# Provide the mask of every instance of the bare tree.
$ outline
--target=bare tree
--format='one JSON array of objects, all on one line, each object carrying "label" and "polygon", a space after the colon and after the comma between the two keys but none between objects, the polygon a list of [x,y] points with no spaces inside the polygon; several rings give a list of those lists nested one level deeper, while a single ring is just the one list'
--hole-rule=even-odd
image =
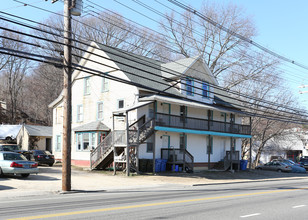
[{"label": "bare tree", "polygon": [[[176,16],[174,12],[166,15],[166,19],[161,22],[161,26],[169,36],[165,38],[167,42],[172,42],[173,45],[178,48],[178,53],[179,53],[186,57],[190,57],[198,55],[202,55],[204,61],[209,67],[216,78],[234,66],[238,66],[247,61],[247,48],[249,48],[249,44],[239,39],[230,33],[226,32],[189,12],[186,12],[179,16]],[[235,5],[231,5],[221,6],[213,4],[208,4],[204,3],[201,12],[211,19],[233,31],[247,38],[252,38],[255,34],[255,29],[251,20],[242,16],[243,10]]]},{"label": "bare tree", "polygon": [[[9,115],[10,123],[15,124],[22,113],[21,108],[22,102],[20,98],[23,88],[23,82],[29,68],[29,60],[24,59],[14,56],[14,52],[12,52],[12,55],[7,55],[5,59],[5,65],[3,65],[0,74],[3,84],[3,90],[4,98],[7,104]],[[17,41],[24,40],[23,36],[10,32],[4,31],[3,33],[7,38],[2,38],[2,43],[3,47],[14,50],[19,51],[26,51],[28,50],[27,46],[22,43]],[[15,39],[15,41],[8,39]]]}]

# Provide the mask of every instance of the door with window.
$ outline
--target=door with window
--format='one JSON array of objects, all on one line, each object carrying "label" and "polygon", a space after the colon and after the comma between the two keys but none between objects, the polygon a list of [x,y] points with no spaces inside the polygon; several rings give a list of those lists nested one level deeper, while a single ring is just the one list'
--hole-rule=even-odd
[{"label": "door with window", "polygon": [[109,132],[99,132],[98,135],[98,145],[104,140],[108,133]]}]

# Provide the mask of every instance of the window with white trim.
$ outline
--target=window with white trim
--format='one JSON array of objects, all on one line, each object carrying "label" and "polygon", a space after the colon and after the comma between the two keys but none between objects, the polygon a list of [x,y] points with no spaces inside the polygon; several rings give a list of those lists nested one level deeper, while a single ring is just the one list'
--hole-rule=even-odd
[{"label": "window with white trim", "polygon": [[82,122],[83,120],[83,106],[81,105],[77,105],[77,122]]},{"label": "window with white trim", "polygon": [[96,143],[96,133],[92,132],[79,132],[77,133],[76,134],[76,141],[77,151],[89,151],[95,149]]},{"label": "window with white trim", "polygon": [[55,150],[56,152],[60,152],[62,147],[61,144],[62,140],[61,142],[61,135],[56,135],[56,139]]},{"label": "window with white trim", "polygon": [[61,124],[63,121],[63,107],[61,106],[62,107],[57,107],[56,110],[56,124]]},{"label": "window with white trim", "polygon": [[84,80],[84,95],[89,95],[90,93],[90,77],[85,77]]},{"label": "window with white trim", "polygon": [[103,102],[98,102],[97,105],[97,119],[99,120],[103,120]]},{"label": "window with white trim", "polygon": [[109,80],[107,78],[103,77],[102,80],[102,87],[101,92],[107,92],[109,89]]}]

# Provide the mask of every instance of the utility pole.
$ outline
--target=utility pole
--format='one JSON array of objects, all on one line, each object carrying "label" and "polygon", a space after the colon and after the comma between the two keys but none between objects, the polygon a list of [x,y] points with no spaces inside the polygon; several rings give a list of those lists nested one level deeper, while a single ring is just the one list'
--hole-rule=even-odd
[{"label": "utility pole", "polygon": [[62,191],[71,191],[71,121],[72,109],[71,105],[72,99],[71,85],[72,75],[72,61],[71,42],[72,44],[71,35],[71,0],[64,0],[64,54],[63,65],[64,63],[63,71],[64,75],[63,90],[63,101],[64,105],[63,118],[63,134],[62,165]]}]

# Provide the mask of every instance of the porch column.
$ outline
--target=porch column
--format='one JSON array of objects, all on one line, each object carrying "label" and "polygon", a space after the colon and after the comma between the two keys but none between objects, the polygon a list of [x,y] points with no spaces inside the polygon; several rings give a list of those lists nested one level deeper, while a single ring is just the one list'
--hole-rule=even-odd
[{"label": "porch column", "polygon": [[[249,170],[253,169],[252,168],[252,136],[250,139],[250,146],[249,161]],[[250,118],[250,134],[251,136],[251,132],[252,120],[250,116]]]},{"label": "porch column", "polygon": [[114,113],[112,119],[113,120],[112,127],[112,132],[111,130],[112,134],[112,139],[114,155],[113,170],[113,175],[116,175],[116,161],[115,163],[116,150],[114,144],[114,134],[115,126],[114,117]]},{"label": "porch column", "polygon": [[127,143],[126,146],[127,144],[126,149],[126,176],[129,176],[130,172],[129,156],[129,126],[128,115],[128,111],[126,111],[126,130],[127,134],[126,135],[127,141],[126,141]]},{"label": "porch column", "polygon": [[208,170],[212,169],[210,167],[210,161],[211,147],[212,147],[211,144],[211,137],[212,136],[208,135],[208,144],[207,148],[208,158]]},{"label": "porch column", "polygon": [[[154,129],[154,133],[153,136],[154,134],[153,143],[153,173],[155,173],[155,157],[156,157],[155,153],[156,147],[155,149],[156,141],[155,142],[156,136],[155,131]],[[152,104],[154,104],[154,113],[153,115],[154,119],[153,126],[155,130],[156,120],[156,116],[157,118],[156,114],[157,106],[157,101],[156,101]]]}]

